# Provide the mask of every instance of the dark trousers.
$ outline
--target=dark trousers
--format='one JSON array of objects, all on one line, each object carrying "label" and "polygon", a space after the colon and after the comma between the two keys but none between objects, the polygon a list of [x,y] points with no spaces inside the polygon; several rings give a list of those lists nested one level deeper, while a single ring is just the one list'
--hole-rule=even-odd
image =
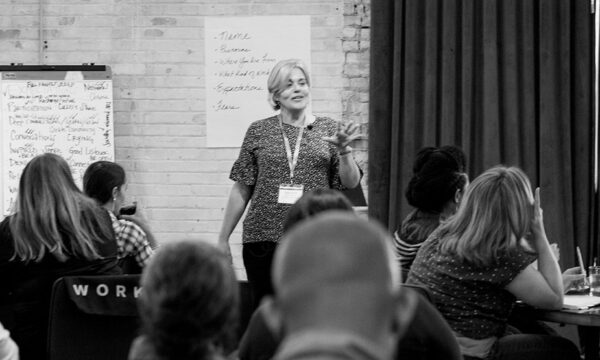
[{"label": "dark trousers", "polygon": [[262,298],[266,295],[273,294],[273,289],[271,277],[271,269],[273,258],[277,243],[264,241],[262,242],[244,243],[242,251],[243,260],[252,296],[253,309],[257,308]]},{"label": "dark trousers", "polygon": [[[516,334],[504,336],[498,340],[490,354],[485,360],[580,360],[578,348],[569,340],[559,336],[555,336],[531,334]],[[470,360],[475,358],[464,356],[464,360]]]}]

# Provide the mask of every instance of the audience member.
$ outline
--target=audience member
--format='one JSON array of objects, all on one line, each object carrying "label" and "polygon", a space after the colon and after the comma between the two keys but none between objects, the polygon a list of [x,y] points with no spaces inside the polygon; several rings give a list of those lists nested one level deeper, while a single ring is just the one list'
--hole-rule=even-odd
[{"label": "audience member", "polygon": [[469,181],[466,172],[466,165],[465,156],[460,148],[453,146],[443,146],[441,147],[425,147],[418,152],[413,165],[413,174],[407,187],[405,194],[408,203],[415,208],[403,221],[399,229],[394,233],[396,254],[402,273],[402,279],[405,280],[418,250],[421,245],[439,224],[443,220],[454,214]]},{"label": "audience member", "polygon": [[122,265],[130,256],[136,261],[138,270],[133,272],[138,272],[144,267],[151,256],[156,245],[156,241],[147,223],[136,207],[135,214],[119,214],[125,202],[126,176],[124,169],[118,164],[108,161],[97,161],[88,166],[84,174],[83,181],[84,192],[95,200],[109,212],[116,237],[118,249],[118,255]]},{"label": "audience member", "polygon": [[[449,360],[461,360],[458,346],[450,329],[442,317],[428,301],[411,289],[405,289],[399,294],[397,311],[404,312],[407,325],[406,334],[398,334],[397,359],[430,360],[444,359]],[[240,343],[238,357],[242,360],[266,360],[272,358],[284,335],[282,326],[276,317],[269,316],[271,302],[265,301],[254,313]],[[340,192],[328,189],[310,191],[304,195],[289,209],[284,226],[286,233],[304,220],[317,215],[322,212],[333,209],[351,211],[351,205]]]},{"label": "audience member", "polygon": [[325,188],[321,188],[306,192],[291,206],[286,215],[283,224],[284,233],[288,231],[294,226],[303,220],[327,210],[339,210],[352,212],[353,208],[351,203],[343,193],[337,190]]},{"label": "audience member", "polygon": [[[499,166],[486,171],[470,184],[456,214],[440,225],[424,243],[418,253],[408,276],[408,283],[426,286],[433,295],[438,308],[453,330],[458,340],[465,359],[528,359],[560,360],[579,359],[579,353],[574,344],[562,337],[536,334],[521,334],[505,335],[508,319],[517,299],[542,309],[561,309],[563,301],[563,285],[560,270],[545,233],[538,188],[533,195],[528,177],[519,168]],[[537,256],[537,270],[532,264]]]},{"label": "audience member", "polygon": [[239,294],[239,287],[228,257],[222,251],[211,245],[200,241],[182,241],[161,246],[143,271],[141,282],[142,292],[138,301],[142,325],[142,335],[135,340],[130,351],[129,360],[182,360],[223,359],[232,350],[237,325]]},{"label": "audience member", "polygon": [[388,237],[383,228],[347,212],[331,211],[316,216],[294,227],[284,237],[276,253],[273,266],[273,282],[275,294],[269,314],[280,319],[284,333],[284,338],[273,359],[331,358],[336,359],[390,359],[394,354],[398,332],[404,331],[405,321],[397,315],[409,316],[407,312],[397,312],[398,290],[398,273],[392,265],[393,258]]},{"label": "audience member", "polygon": [[74,182],[68,165],[64,159],[57,155],[47,153],[33,158],[25,167],[20,179],[15,212],[0,223],[0,300],[3,306],[12,308],[13,325],[5,324],[19,346],[22,360],[37,360],[45,358],[49,302],[53,282],[59,277],[70,275],[119,274],[120,270],[117,265],[116,250],[109,214],[80,191]]}]

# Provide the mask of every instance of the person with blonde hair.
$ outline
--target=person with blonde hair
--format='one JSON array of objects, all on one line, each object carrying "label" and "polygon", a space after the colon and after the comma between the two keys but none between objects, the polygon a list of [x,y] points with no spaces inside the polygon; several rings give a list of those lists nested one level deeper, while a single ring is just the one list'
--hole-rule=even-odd
[{"label": "person with blonde hair", "polygon": [[0,302],[11,309],[15,324],[5,323],[21,351],[21,360],[44,358],[50,294],[53,282],[61,276],[72,275],[120,274],[117,264],[117,249],[108,213],[80,191],[74,182],[67,162],[58,155],[47,153],[35,157],[25,166],[20,179],[15,212],[0,223]]},{"label": "person with blonde hair", "polygon": [[278,114],[252,123],[247,130],[238,158],[233,165],[230,176],[234,183],[229,196],[219,237],[219,245],[230,255],[229,238],[248,205],[249,209],[243,223],[242,243],[243,247],[242,253],[249,284],[257,305],[263,295],[272,293],[270,270],[275,247],[282,234],[284,220],[288,209],[304,192],[319,188],[343,189],[357,187],[361,177],[361,171],[352,155],[351,142],[360,137],[355,124],[350,123],[346,125],[326,117],[314,116],[310,113],[311,89],[311,78],[305,64],[296,58],[278,62],[271,71],[267,82],[269,103]]},{"label": "person with blonde hair", "polygon": [[[456,336],[465,359],[529,359],[560,360],[579,359],[577,347],[567,339],[557,336],[530,334],[505,335],[508,319],[517,299],[536,307],[544,309],[561,309],[563,302],[563,286],[560,269],[545,232],[538,188],[533,194],[529,180],[522,170],[515,167],[498,166],[488,170],[478,177],[469,185],[456,213],[440,225],[422,245],[410,270],[407,282],[427,287],[431,291],[438,309],[446,319]],[[537,268],[531,264],[537,259]]]}]

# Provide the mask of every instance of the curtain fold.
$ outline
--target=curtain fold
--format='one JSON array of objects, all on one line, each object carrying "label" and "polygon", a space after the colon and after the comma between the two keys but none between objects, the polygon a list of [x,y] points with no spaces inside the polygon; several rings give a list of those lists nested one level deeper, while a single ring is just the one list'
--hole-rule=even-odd
[{"label": "curtain fold", "polygon": [[372,0],[369,154],[369,212],[393,231],[411,209],[404,197],[404,190],[410,178],[413,159],[417,151],[424,146],[457,145],[467,154],[469,174],[473,178],[495,164],[515,165],[524,169],[535,186],[540,186],[547,233],[551,241],[560,244],[563,267],[573,265],[575,246],[579,245],[590,262],[596,250],[593,228],[595,199],[593,185],[593,20],[587,0]]}]

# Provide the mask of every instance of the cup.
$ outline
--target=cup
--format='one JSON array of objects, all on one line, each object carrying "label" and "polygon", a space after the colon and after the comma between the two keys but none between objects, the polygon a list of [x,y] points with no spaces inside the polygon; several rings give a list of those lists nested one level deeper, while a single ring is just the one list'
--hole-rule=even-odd
[{"label": "cup", "polygon": [[600,296],[600,266],[590,266],[588,272],[588,276],[590,288],[590,295],[595,296]]}]

